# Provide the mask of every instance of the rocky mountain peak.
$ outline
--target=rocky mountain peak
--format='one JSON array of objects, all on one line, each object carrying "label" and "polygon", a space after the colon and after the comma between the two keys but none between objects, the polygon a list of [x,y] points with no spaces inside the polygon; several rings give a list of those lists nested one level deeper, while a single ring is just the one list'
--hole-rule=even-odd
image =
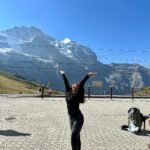
[{"label": "rocky mountain peak", "polygon": [[3,31],[2,32],[2,33],[10,37],[16,38],[19,39],[26,40],[32,38],[32,39],[36,37],[37,36],[43,36],[44,34],[41,30],[37,28],[32,26],[33,27],[27,27],[23,26],[19,27],[15,26],[16,27]]}]

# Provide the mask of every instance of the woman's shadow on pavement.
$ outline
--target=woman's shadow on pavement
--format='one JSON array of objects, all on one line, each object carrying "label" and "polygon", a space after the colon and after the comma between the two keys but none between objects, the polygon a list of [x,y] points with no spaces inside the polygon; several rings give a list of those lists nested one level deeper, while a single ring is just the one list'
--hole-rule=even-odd
[{"label": "woman's shadow on pavement", "polygon": [[136,133],[137,135],[142,136],[150,136],[150,131],[148,130],[143,130],[140,132]]},{"label": "woman's shadow on pavement", "polygon": [[18,132],[13,130],[0,130],[0,135],[7,136],[30,136],[32,134]]}]

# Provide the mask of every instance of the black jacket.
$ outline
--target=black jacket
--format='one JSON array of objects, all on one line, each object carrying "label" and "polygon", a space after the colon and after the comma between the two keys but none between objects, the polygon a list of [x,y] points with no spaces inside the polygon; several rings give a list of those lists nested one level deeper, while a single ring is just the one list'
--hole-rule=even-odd
[{"label": "black jacket", "polygon": [[79,103],[83,102],[84,100],[84,85],[87,80],[88,80],[89,76],[87,75],[83,78],[79,84],[79,86],[78,90],[76,94],[72,93],[72,89],[69,84],[68,80],[65,75],[66,74],[61,75],[63,76],[64,84],[65,84],[66,94],[66,101],[68,110],[68,114],[73,117],[81,113],[81,111],[79,109]]}]

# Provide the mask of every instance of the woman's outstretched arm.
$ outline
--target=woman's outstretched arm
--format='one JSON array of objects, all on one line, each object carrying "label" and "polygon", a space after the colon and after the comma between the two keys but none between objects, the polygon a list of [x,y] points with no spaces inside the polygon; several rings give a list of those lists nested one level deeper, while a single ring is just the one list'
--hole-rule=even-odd
[{"label": "woman's outstretched arm", "polygon": [[97,74],[94,72],[90,72],[81,80],[80,85],[80,86],[84,86],[85,82],[87,81],[89,77],[94,76]]},{"label": "woman's outstretched arm", "polygon": [[70,86],[67,78],[64,71],[62,70],[60,70],[60,74],[62,75],[64,82],[66,90],[67,91],[71,90],[70,89]]}]

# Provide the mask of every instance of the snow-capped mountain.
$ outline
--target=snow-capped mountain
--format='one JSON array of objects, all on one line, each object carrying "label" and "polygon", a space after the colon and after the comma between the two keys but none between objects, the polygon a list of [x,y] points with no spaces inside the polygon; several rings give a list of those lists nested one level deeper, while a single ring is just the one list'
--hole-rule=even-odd
[{"label": "snow-capped mountain", "polygon": [[114,85],[116,92],[123,93],[129,93],[129,89],[131,86],[142,87],[150,83],[149,79],[147,82],[147,77],[150,77],[150,72],[149,70],[138,65],[122,64],[117,64],[105,65],[98,61],[95,53],[91,49],[76,42],[68,38],[61,40],[56,39],[44,33],[39,29],[35,27],[14,27],[14,28],[3,31],[0,32],[0,69],[11,72],[30,80],[46,84],[50,81],[52,87],[59,90],[62,90],[64,86],[61,78],[59,74],[59,70],[61,69],[65,70],[68,77],[71,83],[78,81],[89,71],[97,71],[97,76],[90,79],[88,83],[90,85],[92,85],[92,80],[97,81],[102,81],[104,85],[100,88],[93,88],[93,92],[94,91],[109,93],[109,85]]}]

